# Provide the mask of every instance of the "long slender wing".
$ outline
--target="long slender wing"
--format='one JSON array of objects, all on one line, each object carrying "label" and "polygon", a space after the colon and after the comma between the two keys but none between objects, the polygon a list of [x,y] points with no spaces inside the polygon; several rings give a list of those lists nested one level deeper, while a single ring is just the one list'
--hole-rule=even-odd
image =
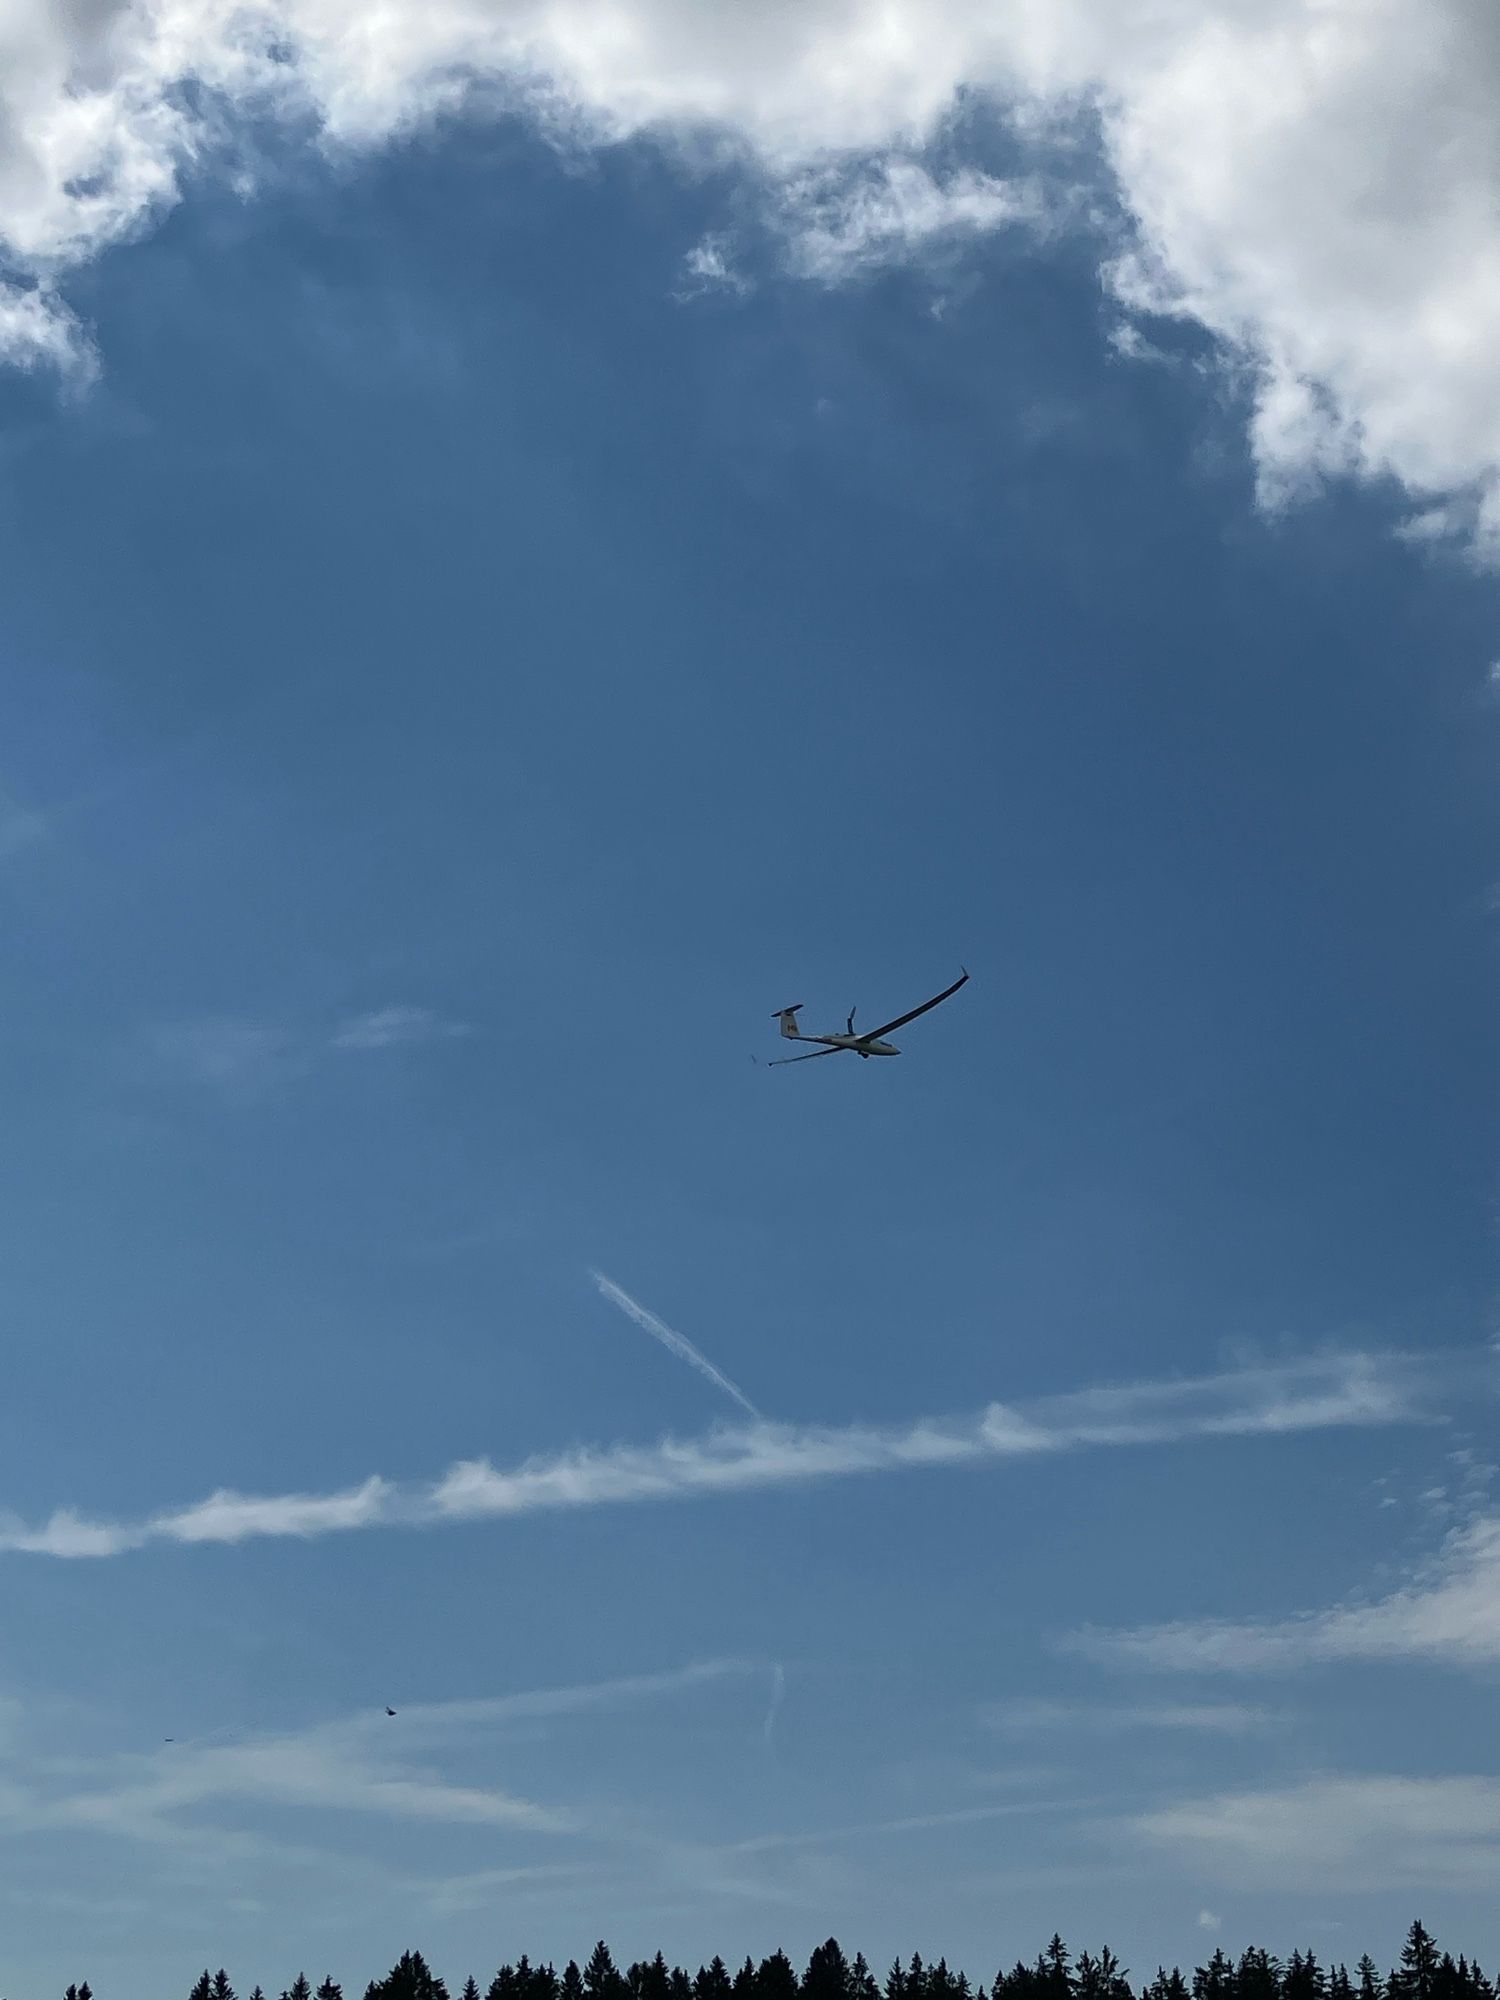
[{"label": "long slender wing", "polygon": [[841,1046],[819,1048],[811,1053],[791,1058],[775,1059],[765,1066],[785,1066],[792,1063],[800,1062],[851,1051]]},{"label": "long slender wing", "polygon": [[903,1026],[934,1008],[958,991],[968,980],[970,976],[965,969],[957,981],[942,992],[913,1009],[877,1028],[863,1033],[861,1039],[878,1039]]}]

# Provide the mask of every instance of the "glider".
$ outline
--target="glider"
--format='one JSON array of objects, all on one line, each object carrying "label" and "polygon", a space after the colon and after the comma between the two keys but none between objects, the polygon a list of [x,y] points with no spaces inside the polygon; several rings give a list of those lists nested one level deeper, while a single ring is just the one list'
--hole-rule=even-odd
[{"label": "glider", "polygon": [[856,1053],[862,1058],[899,1055],[900,1050],[882,1038],[933,1009],[957,992],[971,976],[963,969],[959,979],[939,994],[872,1031],[857,1034],[854,1027],[855,1009],[850,1010],[845,1033],[829,1035],[803,1035],[795,1019],[803,1003],[777,1010],[773,1017],[779,1021],[782,1037],[789,1039],[815,1042],[820,1045],[809,1053],[775,1060],[767,1066],[781,1066],[842,1052]]}]

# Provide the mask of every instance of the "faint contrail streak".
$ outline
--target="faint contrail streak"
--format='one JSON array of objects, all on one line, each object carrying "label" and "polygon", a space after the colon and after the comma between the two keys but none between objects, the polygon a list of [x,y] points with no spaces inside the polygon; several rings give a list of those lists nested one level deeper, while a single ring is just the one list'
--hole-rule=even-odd
[{"label": "faint contrail streak", "polygon": [[763,1726],[763,1739],[769,1749],[772,1742],[775,1722],[785,1693],[786,1679],[784,1667],[777,1661],[771,1665],[771,1690],[769,1703]]},{"label": "faint contrail streak", "polygon": [[600,1293],[630,1318],[633,1322],[727,1394],[753,1418],[760,1420],[760,1413],[739,1388],[710,1362],[688,1339],[668,1326],[606,1276],[595,1270],[590,1273]]}]

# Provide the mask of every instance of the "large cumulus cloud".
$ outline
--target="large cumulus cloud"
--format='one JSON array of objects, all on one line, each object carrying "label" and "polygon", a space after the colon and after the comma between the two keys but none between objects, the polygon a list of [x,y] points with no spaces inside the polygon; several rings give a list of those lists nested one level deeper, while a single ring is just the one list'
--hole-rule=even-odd
[{"label": "large cumulus cloud", "polygon": [[[523,105],[585,145],[654,130],[688,156],[707,139],[738,146],[787,230],[789,270],[825,280],[872,258],[914,254],[937,234],[1033,222],[1048,210],[1044,190],[1002,186],[970,168],[937,173],[925,151],[963,92],[989,93],[1021,121],[1062,107],[1090,109],[1133,234],[1105,251],[1108,281],[1128,308],[1180,316],[1206,328],[1253,387],[1252,443],[1266,500],[1297,494],[1332,472],[1402,482],[1425,533],[1455,532],[1500,557],[1500,408],[1492,343],[1500,309],[1500,22],[1491,0],[1084,0],[386,0],[10,0],[0,33],[0,348],[13,362],[55,361],[79,346],[65,306],[68,269],[145,224],[176,196],[184,169],[235,116],[296,113],[332,147],[368,147],[457,106]],[[838,195],[809,204],[803,191],[833,172]]]}]

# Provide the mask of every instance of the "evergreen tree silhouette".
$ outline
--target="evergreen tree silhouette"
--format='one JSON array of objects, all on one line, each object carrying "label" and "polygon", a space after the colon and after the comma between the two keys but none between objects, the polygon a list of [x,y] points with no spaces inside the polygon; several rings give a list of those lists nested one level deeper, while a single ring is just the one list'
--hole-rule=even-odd
[{"label": "evergreen tree silhouette", "polygon": [[576,1962],[570,1959],[564,1970],[560,1984],[561,2000],[584,2000],[584,1989],[581,1972]]},{"label": "evergreen tree silhouette", "polygon": [[669,1969],[662,1953],[658,1951],[650,1962],[637,1962],[628,1969],[627,1982],[634,2000],[671,2000],[671,1982]]},{"label": "evergreen tree silhouette", "polygon": [[940,1958],[936,1965],[929,1969],[926,1982],[927,2000],[956,2000],[955,1981],[946,1964],[946,1958]]},{"label": "evergreen tree silhouette", "polygon": [[450,2000],[445,1983],[433,1974],[419,1951],[406,1951],[383,1980],[371,1984],[367,1991],[367,2000],[410,2000]]},{"label": "evergreen tree silhouette", "polygon": [[225,1970],[221,1967],[214,1975],[211,1986],[212,2000],[236,2000],[236,1995]]},{"label": "evergreen tree silhouette", "polygon": [[[1234,1966],[1222,1949],[1218,1947],[1207,1965],[1195,1969],[1191,1988],[1193,2000],[1237,2000],[1237,1976]],[[1375,2000],[1385,2000],[1381,1994]]]},{"label": "evergreen tree silhouette", "polygon": [[281,1996],[281,2000],[312,2000],[311,1987],[304,1973],[299,1972],[291,1987]]},{"label": "evergreen tree silhouette", "polygon": [[1242,1954],[1237,1970],[1236,1979],[1237,2000],[1280,2000],[1280,1986],[1281,1968],[1278,1960],[1263,1949],[1251,1947]]},{"label": "evergreen tree silhouette", "polygon": [[777,1950],[761,1962],[755,1973],[755,2000],[798,2000],[799,1984],[796,1972],[784,1952]]},{"label": "evergreen tree silhouette", "polygon": [[693,2000],[694,1989],[693,1982],[682,1967],[674,1967],[671,1972],[669,1986],[671,2000]]},{"label": "evergreen tree silhouette", "polygon": [[907,1979],[905,1970],[899,1959],[892,1963],[887,1975],[884,1987],[885,2000],[906,2000]]},{"label": "evergreen tree silhouette", "polygon": [[879,1987],[863,1954],[858,1952],[850,1968],[850,2000],[880,2000]]},{"label": "evergreen tree silhouette", "polygon": [[1326,2000],[1327,1980],[1313,1953],[1304,1954],[1294,1950],[1283,1972],[1281,1986],[1282,2000]]},{"label": "evergreen tree silhouette", "polygon": [[481,2000],[476,1980],[471,1973],[466,1980],[461,1992],[460,2000]]},{"label": "evergreen tree silhouette", "polygon": [[753,1962],[748,1955],[744,1962],[737,1971],[732,1982],[732,2000],[754,2000],[756,1989],[756,1974]]},{"label": "evergreen tree silhouette", "polygon": [[213,1984],[210,1972],[206,1968],[191,1990],[188,2000],[212,2000]]},{"label": "evergreen tree silhouette", "polygon": [[626,2000],[628,1989],[606,1944],[601,1940],[596,1945],[582,1974],[582,1985],[589,2000]]},{"label": "evergreen tree silhouette", "polygon": [[1071,1971],[1069,1951],[1060,1935],[1054,1932],[1045,1952],[1039,1956],[1035,1969],[1038,1994],[1046,1996],[1046,2000],[1067,2000],[1073,1989],[1073,1976]]},{"label": "evergreen tree silhouette", "polygon": [[1344,1964],[1340,1963],[1330,1970],[1328,1984],[1329,2000],[1353,2000],[1353,1988],[1347,1968]]},{"label": "evergreen tree silhouette", "polygon": [[802,2000],[851,2000],[851,1968],[836,1939],[830,1938],[812,1952],[801,1982]]},{"label": "evergreen tree silhouette", "polygon": [[1386,1988],[1385,1983],[1373,1959],[1366,1953],[1357,1961],[1356,1972],[1359,1981],[1357,1989],[1358,2000],[1386,2000]]},{"label": "evergreen tree silhouette", "polygon": [[693,1982],[693,2000],[730,2000],[731,1983],[726,1964],[721,1956],[715,1955],[708,1966],[700,1968]]},{"label": "evergreen tree silhouette", "polygon": [[331,1974],[326,1976],[316,1991],[315,2000],[343,2000],[342,1986],[334,1980]]},{"label": "evergreen tree silhouette", "polygon": [[1175,1966],[1169,1975],[1160,1965],[1157,1974],[1145,1991],[1144,2000],[1189,2000],[1188,1989],[1179,1970]]},{"label": "evergreen tree silhouette", "polygon": [[1400,1970],[1393,1972],[1388,1982],[1388,1994],[1396,2000],[1435,2000],[1440,1962],[1434,1941],[1421,1922],[1415,1919],[1410,1928],[1401,1953]]}]

